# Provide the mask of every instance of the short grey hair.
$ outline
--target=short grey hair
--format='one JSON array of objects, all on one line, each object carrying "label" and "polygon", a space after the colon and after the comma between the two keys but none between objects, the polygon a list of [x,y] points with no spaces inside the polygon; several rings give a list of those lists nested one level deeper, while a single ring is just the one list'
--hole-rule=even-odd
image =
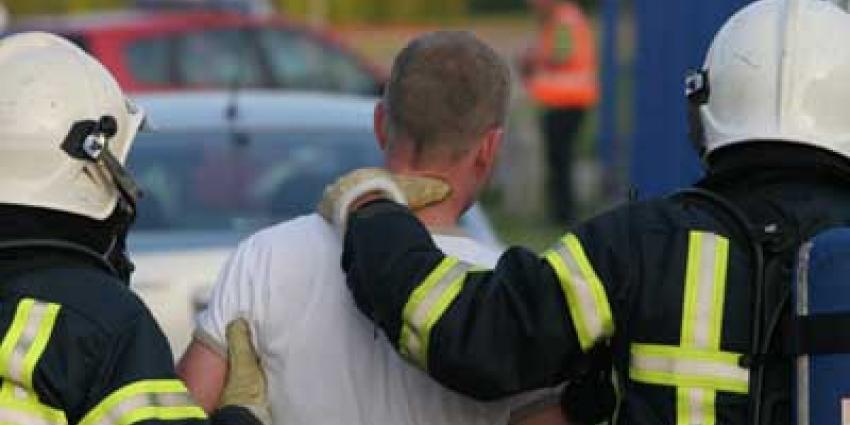
[{"label": "short grey hair", "polygon": [[430,33],[417,38],[401,51],[395,60],[384,98],[388,114],[388,131],[412,142],[418,155],[434,150],[467,151],[471,143],[491,129],[504,125],[507,119],[510,97],[510,69],[506,62],[490,47],[470,32],[460,31],[443,31]]}]

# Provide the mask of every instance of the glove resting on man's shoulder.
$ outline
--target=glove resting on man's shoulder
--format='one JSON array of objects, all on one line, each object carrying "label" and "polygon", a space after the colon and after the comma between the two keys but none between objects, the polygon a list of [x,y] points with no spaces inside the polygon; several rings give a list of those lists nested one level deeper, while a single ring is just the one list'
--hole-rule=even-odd
[{"label": "glove resting on man's shoulder", "polygon": [[451,187],[441,179],[427,177],[395,175],[386,170],[379,168],[363,168],[351,172],[341,177],[337,181],[326,188],[323,198],[317,208],[318,212],[331,224],[335,227],[340,235],[344,235],[346,227],[348,215],[366,199],[383,198],[407,206],[414,211],[439,203],[449,197],[451,193]]}]

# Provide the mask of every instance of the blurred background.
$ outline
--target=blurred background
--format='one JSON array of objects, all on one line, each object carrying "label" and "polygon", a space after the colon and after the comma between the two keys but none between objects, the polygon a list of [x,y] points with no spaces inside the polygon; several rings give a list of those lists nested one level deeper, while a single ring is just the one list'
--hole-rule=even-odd
[{"label": "blurred background", "polygon": [[[554,0],[5,0],[4,31],[43,30],[62,34],[105,63],[132,98],[145,109],[156,132],[140,135],[130,158],[130,168],[147,192],[130,243],[138,268],[133,284],[162,322],[176,352],[180,353],[191,335],[193,313],[205,305],[208,289],[226,256],[239,239],[260,228],[311,211],[325,184],[351,168],[381,163],[371,131],[372,108],[383,87],[395,53],[418,33],[439,29],[470,29],[497,49],[515,68],[515,85],[506,147],[491,186],[463,222],[469,233],[496,245],[523,244],[542,250],[574,223],[629,199],[661,195],[698,179],[702,171],[688,141],[683,82],[688,69],[697,69],[714,32],[745,0],[588,0],[573,2],[581,9],[581,26],[571,17],[564,33],[553,27],[548,14],[532,13],[530,5]],[[558,110],[532,89],[536,66],[560,71],[579,67],[591,100],[567,107],[583,111],[574,131],[545,131]],[[553,169],[562,171],[561,192],[570,192],[568,213],[557,209],[560,201],[545,190]],[[551,159],[566,148],[569,152],[559,164]]]},{"label": "blurred background", "polygon": [[[194,0],[179,1],[111,0],[5,0],[12,30],[43,29],[64,34],[99,58],[116,74],[124,89],[135,94],[164,93],[179,88],[263,88],[377,95],[398,50],[420,32],[444,28],[472,30],[500,51],[510,63],[516,63],[525,49],[536,41],[538,25],[524,0],[296,0],[244,1]],[[500,171],[482,202],[504,243],[525,243],[541,249],[566,228],[565,223],[546,217],[545,162],[540,132],[539,112],[517,80],[509,140]],[[576,145],[574,180],[578,218],[588,216],[625,197],[626,157],[608,158],[611,162],[603,167],[599,157],[599,115],[593,107],[575,139],[563,142]],[[630,6],[624,4],[616,21],[625,47],[618,61],[626,64],[633,49]],[[600,0],[580,1],[601,43]],[[288,34],[302,32],[309,37],[291,36],[268,30],[256,36],[235,29],[248,27],[285,28]],[[617,82],[618,90],[628,90],[631,81]],[[240,18],[224,12],[247,12]],[[626,146],[617,146],[618,152],[626,156]],[[625,97],[618,101],[625,108],[629,98]],[[314,38],[316,43],[305,42],[304,38]],[[155,125],[159,117],[150,117]],[[618,133],[628,132],[624,126]]]}]

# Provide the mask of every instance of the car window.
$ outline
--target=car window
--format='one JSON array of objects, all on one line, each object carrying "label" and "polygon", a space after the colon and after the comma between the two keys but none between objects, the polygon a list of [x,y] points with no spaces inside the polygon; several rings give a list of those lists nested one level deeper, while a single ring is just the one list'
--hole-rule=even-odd
[{"label": "car window", "polygon": [[180,40],[178,54],[176,55],[179,73],[183,83],[189,85],[219,87],[229,87],[236,84],[242,87],[259,87],[264,85],[261,63],[256,46],[252,42],[247,32],[240,29],[217,29],[188,33],[182,36]]},{"label": "car window", "polygon": [[131,71],[135,80],[142,83],[166,85],[173,83],[169,63],[170,46],[174,39],[170,37],[158,37],[154,38],[141,39],[130,44],[127,50],[127,60]]},{"label": "car window", "polygon": [[257,33],[260,46],[267,58],[276,84],[284,88],[302,90],[317,90],[349,93],[374,94],[376,83],[372,75],[367,72],[355,58],[305,33],[290,30],[266,29]]},{"label": "car window", "polygon": [[379,165],[381,157],[370,131],[316,131],[260,132],[235,136],[220,132],[169,132],[140,134],[128,161],[129,168],[146,193],[140,202],[135,230],[143,231],[252,231],[270,224],[312,212],[326,186],[342,173],[359,167]]},{"label": "car window", "polygon": [[355,93],[372,96],[376,94],[378,86],[373,76],[363,70],[362,66],[351,57],[343,54],[335,49],[330,49],[324,69],[328,75],[328,80],[334,84],[333,88],[340,92],[351,93]]}]

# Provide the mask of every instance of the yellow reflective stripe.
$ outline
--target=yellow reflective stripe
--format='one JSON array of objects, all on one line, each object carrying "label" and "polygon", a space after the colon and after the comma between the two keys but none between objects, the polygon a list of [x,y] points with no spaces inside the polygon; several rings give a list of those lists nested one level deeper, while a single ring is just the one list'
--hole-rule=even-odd
[{"label": "yellow reflective stripe", "polygon": [[46,303],[27,298],[19,302],[11,325],[0,346],[0,376],[17,383],[29,390],[33,389],[33,375],[37,363],[46,347],[60,310],[60,305],[51,303]]},{"label": "yellow reflective stripe", "polygon": [[[711,233],[695,231],[689,233],[688,255],[686,272],[681,334],[681,346],[711,350],[719,350],[722,331],[723,311],[725,296],[729,244],[728,239]],[[712,425],[716,422],[714,406],[715,395],[709,391],[680,387],[677,391],[677,417],[680,424],[700,423],[706,425]]]},{"label": "yellow reflective stripe", "polygon": [[554,249],[546,253],[545,258],[555,271],[567,303],[572,320],[582,349],[586,352],[593,347],[600,339],[612,336],[614,332],[614,324],[609,302],[603,285],[594,270],[584,251],[578,238],[572,234],[567,234]]},{"label": "yellow reflective stripe", "polygon": [[465,276],[461,276],[450,283],[448,288],[442,294],[434,307],[429,314],[427,322],[425,326],[424,335],[424,343],[421,348],[419,364],[426,370],[428,369],[428,355],[430,343],[430,335],[434,326],[459,294],[463,286]]},{"label": "yellow reflective stripe", "polygon": [[725,296],[729,244],[728,239],[713,234],[698,232],[691,232],[689,239],[688,260],[687,264],[681,336],[681,346],[691,346],[703,348],[719,348],[722,325]]},{"label": "yellow reflective stripe", "polygon": [[38,331],[23,360],[23,385],[27,388],[34,388],[32,381],[35,368],[37,363],[44,351],[46,347],[51,335],[61,307],[57,304],[46,304],[44,314],[38,327]]},{"label": "yellow reflective stripe", "polygon": [[714,410],[715,408],[716,392],[699,388],[680,388],[677,389],[677,424],[682,424],[691,425],[695,424],[704,425],[714,425],[716,421]]},{"label": "yellow reflective stripe", "polygon": [[200,408],[187,406],[183,407],[163,407],[151,406],[134,410],[132,414],[122,417],[118,424],[132,424],[148,420],[154,420],[154,419],[167,421],[171,420],[188,419],[205,419],[206,417]]},{"label": "yellow reflective stripe", "polygon": [[430,335],[433,328],[461,291],[466,275],[473,267],[468,264],[464,263],[453,257],[446,257],[412,293],[403,310],[401,331],[399,345],[402,355],[426,370],[428,369],[428,356]]},{"label": "yellow reflective stripe", "polygon": [[18,303],[14,317],[9,329],[0,344],[0,376],[9,377],[8,373],[13,354],[26,324],[30,311],[34,303],[33,299],[25,299]]},{"label": "yellow reflective stripe", "polygon": [[715,279],[714,288],[714,292],[711,317],[711,329],[709,335],[709,347],[720,348],[723,324],[728,265],[729,257],[729,241],[724,238],[718,239],[717,252],[715,259],[715,268],[714,275]]},{"label": "yellow reflective stripe", "polygon": [[[26,395],[21,400],[10,394],[10,397],[6,397],[5,394],[0,401],[0,423],[4,423],[35,425],[67,425],[67,420],[64,412],[39,403],[33,395]],[[27,390],[19,387],[16,388],[25,394],[28,394]],[[4,381],[4,389],[16,386],[7,387]]]},{"label": "yellow reflective stripe", "polygon": [[10,399],[14,397],[14,385],[8,380],[3,380],[2,385],[0,385],[0,399]]},{"label": "yellow reflective stripe", "polygon": [[699,269],[701,250],[702,233],[698,232],[690,232],[689,239],[685,283],[684,301],[681,328],[681,337],[682,345],[692,345],[695,321],[695,306],[697,302],[697,298],[698,278],[697,274]]},{"label": "yellow reflective stripe", "polygon": [[46,303],[27,298],[18,303],[11,323],[0,345],[0,375],[3,381],[0,387],[0,424],[55,425],[67,425],[67,420],[63,412],[39,402],[37,395],[33,388],[33,376],[36,366],[46,347],[60,309],[58,304]]},{"label": "yellow reflective stripe", "polygon": [[79,425],[129,425],[144,420],[160,419],[164,420],[187,419],[205,419],[206,415],[201,408],[196,406],[190,397],[184,384],[178,380],[146,380],[130,384],[114,392],[103,400],[83,418]]},{"label": "yellow reflective stripe", "polygon": [[700,388],[716,391],[723,391],[744,394],[748,393],[749,385],[749,371],[739,366],[740,354],[727,352],[648,344],[634,344],[631,348],[631,357],[630,376],[632,380],[646,384]]}]

